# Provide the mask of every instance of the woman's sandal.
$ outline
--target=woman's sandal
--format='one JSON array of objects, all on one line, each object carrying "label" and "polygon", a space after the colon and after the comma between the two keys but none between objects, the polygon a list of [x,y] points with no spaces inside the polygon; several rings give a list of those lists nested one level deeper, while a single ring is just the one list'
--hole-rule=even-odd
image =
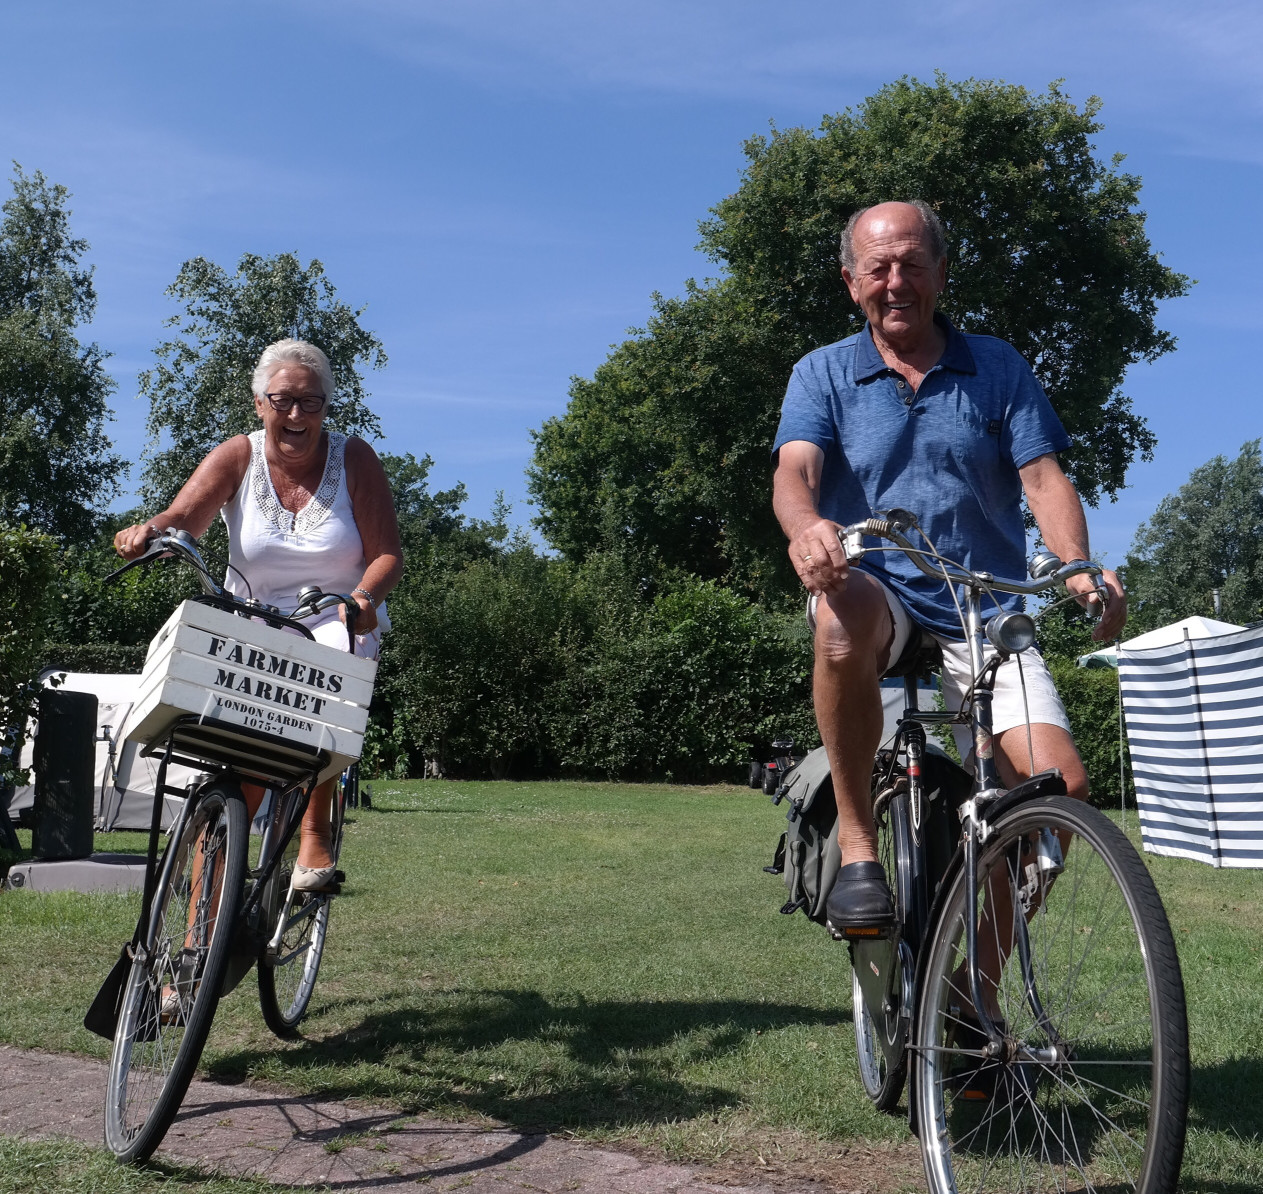
[{"label": "woman's sandal", "polygon": [[301,864],[294,864],[293,890],[303,892],[316,893],[336,890],[338,886],[336,874],[337,868],[334,864],[324,867],[307,867]]}]

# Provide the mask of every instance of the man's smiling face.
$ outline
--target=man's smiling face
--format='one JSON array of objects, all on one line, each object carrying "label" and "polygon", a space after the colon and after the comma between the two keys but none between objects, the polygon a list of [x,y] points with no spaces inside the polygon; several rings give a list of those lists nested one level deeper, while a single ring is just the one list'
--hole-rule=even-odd
[{"label": "man's smiling face", "polygon": [[916,208],[904,203],[883,203],[871,209],[859,221],[853,231],[854,273],[844,267],[842,274],[852,296],[868,318],[875,340],[903,353],[930,346],[934,339],[933,315],[937,298],[946,283],[946,259],[934,260],[924,222]]}]

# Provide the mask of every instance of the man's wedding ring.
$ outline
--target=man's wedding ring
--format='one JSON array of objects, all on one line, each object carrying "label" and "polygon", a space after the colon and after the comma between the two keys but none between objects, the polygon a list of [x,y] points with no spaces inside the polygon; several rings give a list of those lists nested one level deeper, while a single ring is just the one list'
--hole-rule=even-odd
[{"label": "man's wedding ring", "polygon": [[813,558],[811,554],[806,554],[801,557],[804,562],[810,562]]}]

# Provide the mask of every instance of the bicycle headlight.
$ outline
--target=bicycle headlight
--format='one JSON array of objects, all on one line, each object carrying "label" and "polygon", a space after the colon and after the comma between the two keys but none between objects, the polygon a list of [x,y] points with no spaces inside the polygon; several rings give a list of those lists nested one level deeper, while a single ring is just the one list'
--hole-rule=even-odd
[{"label": "bicycle headlight", "polygon": [[1026,650],[1035,643],[1035,622],[1029,615],[1019,612],[999,612],[987,622],[985,632],[988,639],[997,650],[1007,654],[1014,654]]}]

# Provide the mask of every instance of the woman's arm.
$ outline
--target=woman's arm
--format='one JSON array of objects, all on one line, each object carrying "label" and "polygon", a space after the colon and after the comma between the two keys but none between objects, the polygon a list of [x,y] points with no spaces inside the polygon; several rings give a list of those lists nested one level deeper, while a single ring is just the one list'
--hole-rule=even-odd
[{"label": "woman's arm", "polygon": [[357,587],[372,593],[371,601],[361,593],[352,594],[361,608],[355,629],[361,634],[377,627],[376,608],[397,584],[403,573],[402,552],[396,514],[388,481],[379,459],[370,445],[358,438],[349,438],[346,445],[347,482],[354,518],[361,537],[366,565],[364,574]]},{"label": "woman's arm", "polygon": [[173,527],[187,531],[196,538],[204,534],[221,508],[236,493],[249,466],[251,452],[249,439],[241,434],[213,449],[199,465],[168,508],[145,521],[120,530],[114,538],[114,549],[126,559],[133,559],[142,554],[148,541],[157,533]]}]

